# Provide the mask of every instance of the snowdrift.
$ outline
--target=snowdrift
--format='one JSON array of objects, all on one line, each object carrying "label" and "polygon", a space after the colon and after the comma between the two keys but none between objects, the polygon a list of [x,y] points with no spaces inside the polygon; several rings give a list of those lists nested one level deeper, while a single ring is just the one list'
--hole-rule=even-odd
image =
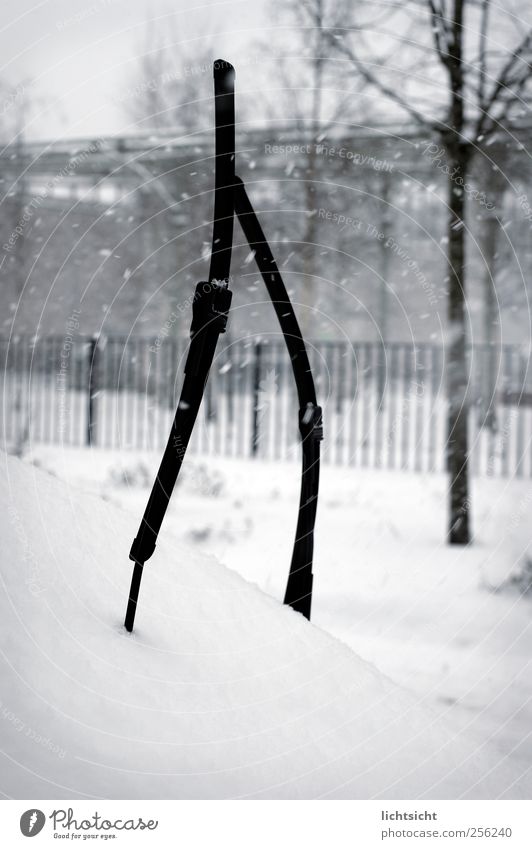
[{"label": "snowdrift", "polygon": [[128,636],[122,625],[132,566],[126,555],[140,519],[95,496],[80,491],[14,458],[3,456],[0,474],[1,508],[4,519],[1,545],[2,695],[0,730],[5,793],[14,798],[424,798],[516,798],[526,791],[506,769],[503,754],[494,750],[475,751],[438,722],[429,711],[335,639],[269,597],[212,558],[203,557],[172,540],[171,521],[164,528],[156,553],[145,569],[135,633]]}]

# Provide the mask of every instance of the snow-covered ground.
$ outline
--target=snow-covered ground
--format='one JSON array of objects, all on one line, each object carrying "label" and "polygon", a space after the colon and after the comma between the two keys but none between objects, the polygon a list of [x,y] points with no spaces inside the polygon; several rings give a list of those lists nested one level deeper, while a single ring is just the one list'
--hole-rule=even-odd
[{"label": "snow-covered ground", "polygon": [[529,797],[531,791],[532,599],[508,580],[526,566],[532,488],[525,482],[477,479],[474,486],[476,544],[465,550],[445,547],[445,478],[324,467],[316,543],[313,626],[277,602],[283,595],[296,517],[299,482],[298,465],[231,460],[187,460],[154,556],[146,567],[136,630],[131,638],[121,628],[131,569],[127,558],[159,459],[157,455],[37,446],[22,461],[9,457],[1,462],[4,529],[2,549],[4,692],[1,723],[5,794],[17,797],[344,797]]}]

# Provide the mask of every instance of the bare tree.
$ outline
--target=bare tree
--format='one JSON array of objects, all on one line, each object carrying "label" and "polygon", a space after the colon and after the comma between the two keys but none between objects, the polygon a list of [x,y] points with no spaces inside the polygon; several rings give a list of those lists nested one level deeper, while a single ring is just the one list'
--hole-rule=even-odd
[{"label": "bare tree", "polygon": [[[449,342],[447,359],[448,433],[447,446],[450,481],[449,543],[468,544],[471,538],[468,463],[468,426],[466,335],[466,226],[466,186],[475,154],[486,149],[494,135],[517,118],[531,79],[532,28],[523,26],[516,17],[511,20],[512,33],[507,33],[490,0],[411,0],[395,6],[400,9],[403,30],[402,47],[393,49],[393,69],[387,55],[376,55],[375,38],[364,37],[359,28],[340,27],[328,33],[330,38],[340,49],[354,72],[438,142],[444,150],[446,158],[448,220],[447,237]],[[418,66],[424,74],[409,74],[400,66],[401,48],[409,61],[416,53]],[[419,31],[420,21],[431,34],[415,42],[412,33]],[[503,51],[500,46],[503,32],[509,46]],[[384,41],[388,45],[395,34],[388,32]],[[401,88],[394,82],[398,77],[405,82]],[[431,102],[425,96],[430,88]]]},{"label": "bare tree", "polygon": [[481,279],[483,292],[482,336],[486,347],[480,358],[481,374],[481,394],[479,399],[478,414],[479,426],[487,428],[494,432],[497,430],[497,409],[496,400],[498,371],[500,366],[500,341],[499,337],[500,321],[497,288],[497,279],[500,266],[498,260],[501,229],[508,174],[508,168],[502,169],[502,164],[480,157],[475,164],[476,177],[482,185],[486,201],[484,208],[479,217],[479,245],[482,257]]},{"label": "bare tree", "polygon": [[187,42],[175,29],[171,19],[165,22],[164,29],[158,22],[148,21],[138,51],[137,65],[134,74],[121,99],[125,113],[136,122],[139,128],[158,131],[174,131],[185,134],[199,130],[206,125],[206,114],[199,101],[205,101],[205,80],[211,78],[213,61],[216,57],[212,45],[203,41],[199,44]]},{"label": "bare tree", "polygon": [[[319,205],[319,170],[320,145],[344,114],[349,104],[363,83],[359,78],[351,80],[350,87],[346,90],[339,86],[335,61],[340,55],[337,45],[330,38],[330,32],[335,30],[350,16],[351,0],[278,0],[276,16],[280,32],[286,32],[286,45],[280,36],[276,38],[278,49],[275,59],[275,70],[281,91],[274,81],[269,112],[271,117],[279,119],[287,113],[299,143],[303,149],[303,207],[306,213],[300,255],[306,303],[311,307],[316,304],[317,249],[317,209]],[[312,330],[311,311],[307,310],[301,317],[303,328],[308,333]],[[268,55],[270,45],[262,44],[264,55]]]},{"label": "bare tree", "polygon": [[[212,62],[216,57],[207,40],[188,42],[185,32],[177,31],[172,17],[166,17],[163,24],[159,21],[147,21],[137,52],[136,62],[120,97],[120,106],[138,129],[160,137],[164,147],[167,136],[180,137],[203,133],[211,128],[214,120],[214,101],[212,89]],[[180,202],[183,198],[182,171],[170,169],[162,156],[162,173],[157,174],[158,164],[156,157],[146,165],[136,159],[123,166],[128,170],[137,172],[139,180],[139,213],[144,221],[140,236],[146,241],[145,254],[154,253],[153,258],[143,266],[143,275],[169,281],[164,287],[164,295],[159,300],[168,314],[172,314],[176,295],[186,278],[185,273],[174,279],[175,269],[181,266],[183,247],[176,235],[179,231]],[[197,176],[198,197],[194,201],[198,220],[208,222],[213,214],[210,193],[201,191],[206,177],[205,168],[201,167]],[[187,241],[188,258],[201,256],[202,246],[201,232],[197,230]],[[172,325],[172,332],[177,336],[188,330],[188,316],[184,311]]]}]

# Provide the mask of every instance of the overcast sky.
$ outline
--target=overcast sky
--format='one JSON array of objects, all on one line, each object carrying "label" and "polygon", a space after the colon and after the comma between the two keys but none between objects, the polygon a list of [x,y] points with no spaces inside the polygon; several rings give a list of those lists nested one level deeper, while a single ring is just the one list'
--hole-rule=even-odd
[{"label": "overcast sky", "polygon": [[[138,128],[126,111],[124,99],[141,80],[139,56],[146,47],[146,35],[150,24],[172,41],[171,62],[178,73],[196,53],[204,61],[206,48],[212,48],[216,56],[230,60],[237,66],[237,96],[241,98],[239,116],[245,119],[246,90],[253,94],[247,100],[255,106],[255,91],[259,91],[258,115],[265,116],[264,90],[271,85],[271,69],[256,60],[264,57],[256,45],[258,41],[271,45],[273,51],[286,49],[287,30],[275,23],[274,10],[283,0],[137,0],[3,0],[0,34],[0,128],[4,138],[10,133],[18,110],[11,104],[6,86],[15,87],[24,83],[28,106],[25,117],[26,139],[52,139],[134,133]],[[502,0],[492,5],[489,52],[500,56],[499,62],[506,61],[505,49],[519,42],[524,25],[519,16],[509,14],[511,7],[530,16],[530,0]],[[388,52],[404,59],[411,48],[410,17],[395,13],[388,22],[385,43],[379,21],[383,14],[378,2],[369,4],[366,11],[377,27],[365,32],[365,40],[375,45],[376,56],[386,43]],[[407,81],[410,99],[418,91],[425,105],[438,103],[438,94],[447,102],[446,81],[441,89],[427,87],[428,76],[424,73],[417,78],[397,75],[403,87]],[[372,115],[379,115],[379,96],[370,89],[367,104]],[[199,96],[211,97],[212,85],[210,72],[199,85]],[[276,118],[283,119],[282,100],[275,91],[272,98]],[[351,85],[352,77],[339,73],[333,88]],[[421,31],[421,46],[431,46],[429,29]],[[301,40],[288,37],[288,44],[295,43],[294,56],[301,50]],[[357,100],[356,115],[364,116],[364,98]],[[468,37],[478,40],[474,20],[469,16],[472,27]],[[390,101],[385,99],[385,115],[390,118]],[[389,18],[388,3],[382,3]]]},{"label": "overcast sky", "polygon": [[250,59],[254,43],[263,33],[269,17],[268,0],[214,0],[199,3],[192,0],[175,0],[171,3],[142,0],[22,0],[2,2],[3,24],[0,29],[1,62],[0,79],[14,87],[31,77],[30,106],[27,124],[26,138],[51,139],[57,137],[115,134],[127,130],[128,119],[117,100],[137,81],[139,48],[144,43],[147,19],[153,18],[171,26],[188,45],[216,44],[218,54],[238,64],[239,81],[243,85],[254,70]]}]

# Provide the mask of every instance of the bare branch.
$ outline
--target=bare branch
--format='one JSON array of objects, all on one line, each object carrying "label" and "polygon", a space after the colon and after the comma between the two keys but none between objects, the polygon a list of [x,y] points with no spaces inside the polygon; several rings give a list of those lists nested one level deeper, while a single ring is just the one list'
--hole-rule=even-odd
[{"label": "bare branch", "polygon": [[[511,97],[512,77],[519,61],[522,59],[523,55],[532,45],[532,28],[525,35],[502,69],[497,79],[490,95],[486,102],[477,122],[476,135],[487,135],[488,120],[493,131],[493,122],[491,119],[490,112],[493,107],[504,100],[506,92],[510,91]],[[530,72],[530,67],[527,62],[527,78]],[[517,85],[522,85],[519,81],[522,77],[518,77]],[[516,78],[512,84],[516,85]]]},{"label": "bare branch", "polygon": [[489,123],[485,124],[483,132],[484,136],[489,136],[501,126],[508,122],[511,109],[514,104],[522,102],[522,96],[527,85],[531,80],[531,70],[529,65],[522,74],[520,78],[509,82],[508,89],[511,89],[508,96],[504,101],[501,109],[497,115],[489,115]]},{"label": "bare branch", "polygon": [[436,3],[436,0],[427,0],[430,14],[431,29],[436,52],[441,62],[448,67],[449,55],[448,32],[446,21],[443,16],[444,9],[442,5]]},{"label": "bare branch", "polygon": [[332,37],[338,39],[338,48],[354,66],[363,79],[399,106],[405,111],[423,128],[430,129],[434,128],[434,123],[432,122],[416,109],[395,90],[385,84],[356,54],[352,49],[348,47],[343,38],[336,33]]},{"label": "bare branch", "polygon": [[481,21],[479,35],[479,71],[478,94],[478,106],[480,110],[484,111],[485,107],[485,90],[487,62],[487,33],[491,0],[482,0],[481,17]]},{"label": "bare branch", "polygon": [[340,116],[345,113],[345,110],[352,97],[360,92],[360,87],[354,86],[347,92],[346,96],[339,101],[330,117],[327,121],[322,121],[321,127],[321,131],[324,135],[333,127]]}]

